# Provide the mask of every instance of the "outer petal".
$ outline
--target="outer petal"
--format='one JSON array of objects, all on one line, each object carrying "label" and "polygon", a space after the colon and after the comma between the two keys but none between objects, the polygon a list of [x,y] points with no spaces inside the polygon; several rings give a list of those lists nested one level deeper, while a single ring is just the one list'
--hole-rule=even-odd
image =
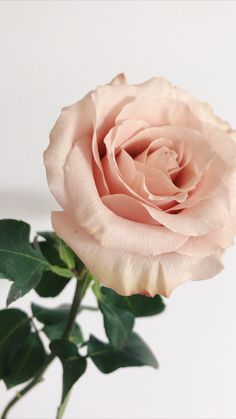
[{"label": "outer petal", "polygon": [[156,98],[173,99],[178,101],[182,101],[190,106],[193,112],[200,120],[205,121],[216,126],[220,129],[226,132],[234,138],[236,138],[235,131],[232,130],[228,122],[224,121],[220,118],[214,115],[213,111],[209,104],[200,101],[196,99],[191,95],[187,92],[180,88],[170,85],[172,84],[163,78],[155,77],[139,85],[138,86],[140,90],[140,94],[144,94],[156,97]]},{"label": "outer petal", "polygon": [[120,85],[127,84],[127,82],[126,77],[124,73],[119,73],[115,78],[114,77],[110,83],[110,85]]},{"label": "outer petal", "polygon": [[173,289],[185,281],[209,278],[217,274],[222,268],[222,264],[218,255],[211,256],[203,258],[193,258],[172,253],[159,256],[151,256],[147,257],[125,252],[121,250],[108,249],[101,246],[99,242],[90,235],[83,229],[72,222],[70,220],[65,213],[54,212],[52,216],[53,227],[58,235],[75,251],[88,268],[93,275],[99,279],[102,284],[113,289],[123,295],[130,295],[138,293],[147,294],[151,296],[158,294],[169,296]]},{"label": "outer petal", "polygon": [[62,109],[62,112],[50,134],[50,143],[44,154],[44,163],[46,168],[49,187],[52,193],[60,205],[65,208],[67,204],[66,193],[64,186],[64,166],[66,158],[72,147],[75,141],[82,137],[92,136],[93,129],[94,109],[90,94],[88,94],[85,98],[73,105]]}]

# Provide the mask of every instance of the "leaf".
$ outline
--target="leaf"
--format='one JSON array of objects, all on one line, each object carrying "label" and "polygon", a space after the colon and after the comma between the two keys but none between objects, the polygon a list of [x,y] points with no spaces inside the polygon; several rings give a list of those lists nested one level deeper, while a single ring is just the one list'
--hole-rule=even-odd
[{"label": "leaf", "polygon": [[29,380],[30,378],[34,376],[37,371],[42,367],[45,362],[46,358],[46,353],[43,345],[37,333],[31,333],[19,351],[16,355],[12,363],[11,367],[11,371],[5,376],[4,381],[8,389]]},{"label": "leaf", "polygon": [[40,281],[44,270],[50,268],[50,265],[40,252],[32,247],[29,240],[30,227],[26,222],[7,219],[5,220],[0,220],[0,272],[6,276],[6,278],[14,282],[11,287],[8,297],[7,303],[9,304],[27,293],[33,288],[35,288]]},{"label": "leaf", "polygon": [[60,240],[58,236],[57,236],[55,232],[51,231],[40,231],[42,232],[38,232],[37,235],[45,239],[46,241],[51,243],[52,244],[53,244],[58,241]]},{"label": "leaf", "polygon": [[[61,276],[51,271],[44,271],[42,277],[42,278],[35,290],[40,297],[54,297],[58,295],[65,287],[69,282],[70,279]],[[45,238],[48,237],[48,241],[43,241],[38,243],[41,251],[46,259],[48,260],[50,264],[55,265],[62,267],[65,267],[65,264],[60,260],[59,253],[55,246],[55,240],[54,236],[57,237],[54,233],[44,232],[46,233],[40,233],[44,238],[43,234],[45,234]],[[72,277],[72,272],[69,276]]]},{"label": "leaf", "polygon": [[5,309],[0,311],[0,379],[6,376],[12,366],[13,359],[24,343],[30,334],[30,320],[24,312],[20,310],[11,308],[12,309]]},{"label": "leaf", "polygon": [[57,410],[57,412],[56,419],[62,419],[63,416],[68,403],[70,396],[71,392],[72,391],[68,392],[64,400],[60,405]]},{"label": "leaf", "polygon": [[111,345],[103,342],[99,340],[95,337],[91,335],[89,340],[88,347],[88,355],[92,360],[99,370],[104,373],[110,373],[114,371],[119,368],[135,366],[150,366],[154,368],[158,368],[158,364],[156,358],[152,352],[146,344],[136,333],[132,333],[125,345],[121,350],[114,350]]},{"label": "leaf", "polygon": [[104,323],[104,327],[108,338],[111,344],[114,348],[119,349],[124,345],[127,339],[130,335],[132,331],[134,324],[134,316],[130,311],[119,308],[106,300],[108,299],[103,299],[99,301],[99,307],[103,315]]},{"label": "leaf", "polygon": [[62,340],[56,340],[51,343],[50,346],[51,351],[57,355],[62,362],[63,370],[63,388],[61,404],[65,401],[65,399],[72,387],[76,382],[84,373],[86,369],[87,363],[85,358],[80,356],[77,349],[76,345],[66,340],[60,339]]},{"label": "leaf", "polygon": [[35,290],[40,297],[48,298],[49,297],[54,297],[58,295],[65,287],[68,284],[69,280],[68,278],[62,277],[50,271],[46,271],[44,272],[43,273],[42,278]]},{"label": "leaf", "polygon": [[66,265],[61,260],[59,256],[59,253],[55,245],[55,243],[50,240],[48,241],[39,241],[38,244],[42,253],[46,259],[47,259],[51,266],[52,265],[57,265],[62,267],[66,267]]},{"label": "leaf", "polygon": [[70,305],[62,305],[56,308],[50,309],[52,308],[43,307],[36,304],[32,303],[31,307],[33,314],[33,315],[37,320],[46,325],[53,325],[67,320],[70,310]]},{"label": "leaf", "polygon": [[125,309],[130,311],[136,317],[147,317],[159,314],[164,311],[165,305],[161,297],[157,294],[154,298],[140,295],[134,295],[129,297],[125,297],[121,296],[111,289],[104,287],[101,288],[102,295],[106,297],[107,300],[121,309]]},{"label": "leaf", "polygon": [[[43,331],[45,333],[49,340],[52,340],[50,341],[61,339],[66,326],[66,321],[61,322],[56,324],[44,326]],[[83,336],[80,328],[78,324],[74,323],[72,330],[69,337],[69,341],[75,344],[78,344],[83,342]]]}]

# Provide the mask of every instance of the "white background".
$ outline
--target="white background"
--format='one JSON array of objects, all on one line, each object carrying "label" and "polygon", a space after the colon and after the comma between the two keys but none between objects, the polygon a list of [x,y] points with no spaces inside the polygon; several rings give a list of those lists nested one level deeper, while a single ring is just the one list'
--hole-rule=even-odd
[{"label": "white background", "polygon": [[[160,2],[128,1],[60,2],[59,1],[0,2],[0,192],[0,217],[17,217],[32,223],[33,230],[50,228],[50,209],[57,207],[48,192],[42,160],[42,153],[48,142],[48,134],[62,106],[72,103],[96,85],[108,82],[120,71],[125,71],[130,82],[137,83],[156,75],[161,75],[190,91],[196,96],[211,103],[217,113],[236,126],[236,1],[186,1]],[[124,369],[107,376],[100,374],[91,363],[87,373],[75,387],[65,418],[111,418],[236,418],[235,390],[236,386],[236,267],[235,248],[231,248],[224,259],[226,268],[217,278],[207,281],[182,285],[167,302],[167,311],[160,316],[137,321],[136,328],[150,345],[158,358],[161,369],[140,368]],[[25,419],[50,419],[54,417],[61,390],[61,371],[55,363],[48,371],[45,380],[13,409],[10,418]],[[97,314],[90,313],[82,316],[81,321],[86,334],[91,331],[104,338],[101,319]],[[0,404],[2,408],[14,392],[6,393],[5,386],[0,384]],[[37,298],[33,292],[14,305],[27,309],[31,300]],[[62,303],[70,301],[72,290],[69,286],[56,301]],[[4,307],[8,284],[1,281],[0,306]],[[57,302],[48,300],[44,303],[51,306]]]}]

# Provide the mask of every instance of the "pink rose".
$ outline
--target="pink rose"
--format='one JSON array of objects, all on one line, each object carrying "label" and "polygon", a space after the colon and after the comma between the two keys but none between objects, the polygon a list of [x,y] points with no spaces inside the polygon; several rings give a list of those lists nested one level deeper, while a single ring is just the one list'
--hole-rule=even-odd
[{"label": "pink rose", "polygon": [[139,293],[152,296],[159,294],[168,296],[175,287],[187,280],[199,280],[215,276],[223,267],[221,259],[225,249],[233,243],[236,225],[236,144],[233,139],[235,135],[228,124],[215,116],[207,104],[199,102],[183,90],[172,86],[163,78],[154,78],[140,85],[127,85],[124,75],[120,74],[109,85],[101,86],[73,105],[64,109],[51,133],[51,142],[45,153],[45,162],[50,189],[64,211],[52,213],[53,229],[75,251],[90,271],[101,283],[123,295]]}]

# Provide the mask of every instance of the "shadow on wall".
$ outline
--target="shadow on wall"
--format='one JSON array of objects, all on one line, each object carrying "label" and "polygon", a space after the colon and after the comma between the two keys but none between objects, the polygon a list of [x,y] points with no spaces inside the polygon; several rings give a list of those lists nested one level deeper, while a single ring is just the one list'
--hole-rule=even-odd
[{"label": "shadow on wall", "polygon": [[55,210],[60,209],[58,205],[55,200],[51,197],[49,193],[44,193],[30,189],[18,189],[13,189],[4,191],[0,191],[0,218],[14,218],[18,219],[37,218],[41,218],[46,216],[50,216],[51,210]]}]

